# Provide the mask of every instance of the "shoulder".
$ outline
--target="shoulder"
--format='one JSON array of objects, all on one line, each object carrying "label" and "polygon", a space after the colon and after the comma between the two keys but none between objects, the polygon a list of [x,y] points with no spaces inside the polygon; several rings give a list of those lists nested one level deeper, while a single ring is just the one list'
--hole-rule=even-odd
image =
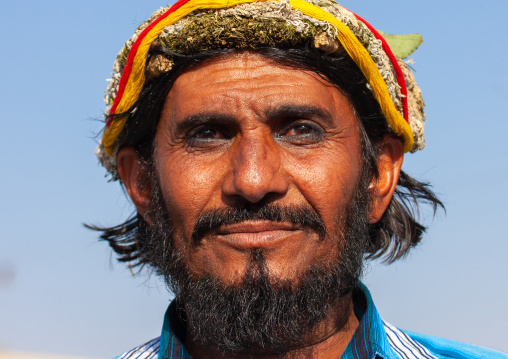
[{"label": "shoulder", "polygon": [[385,322],[384,321],[385,328],[390,345],[400,358],[411,358],[446,359],[450,358],[457,359],[508,359],[508,355],[494,350],[478,346],[458,342],[442,338],[420,334],[408,331],[403,331],[396,328]]},{"label": "shoulder", "polygon": [[115,358],[116,359],[157,359],[159,351],[160,345],[160,338],[156,338],[142,345],[132,349],[129,351]]},{"label": "shoulder", "polygon": [[456,358],[463,359],[461,358],[475,359],[477,358],[508,359],[508,355],[494,350],[474,345],[462,343],[442,338],[436,337],[410,332],[406,332],[409,336],[426,347],[433,352],[439,355],[438,357],[449,358]]}]

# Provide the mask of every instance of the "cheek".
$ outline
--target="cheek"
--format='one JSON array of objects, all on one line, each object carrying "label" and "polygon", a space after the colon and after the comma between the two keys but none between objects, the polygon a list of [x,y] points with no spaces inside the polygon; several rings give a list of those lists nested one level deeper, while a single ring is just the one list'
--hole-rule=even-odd
[{"label": "cheek", "polygon": [[206,208],[210,208],[220,195],[217,195],[217,188],[220,188],[219,181],[221,174],[210,166],[200,165],[196,165],[192,160],[185,156],[175,154],[171,156],[165,156],[166,161],[164,163],[158,162],[157,169],[162,195],[170,217],[173,221],[173,225],[176,235],[181,236],[186,239],[190,239],[196,220],[202,211]]},{"label": "cheek", "polygon": [[307,202],[316,210],[323,220],[329,232],[337,232],[336,226],[341,225],[344,213],[353,197],[356,188],[359,182],[361,170],[360,159],[355,151],[332,151],[328,152],[324,151],[323,152],[312,156],[303,163],[295,161],[293,168],[293,179],[295,184],[304,197]]}]

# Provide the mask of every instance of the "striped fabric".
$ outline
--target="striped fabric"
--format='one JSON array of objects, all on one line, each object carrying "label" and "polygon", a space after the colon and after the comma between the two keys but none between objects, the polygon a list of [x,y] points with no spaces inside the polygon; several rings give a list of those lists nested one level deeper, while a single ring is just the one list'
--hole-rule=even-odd
[{"label": "striped fabric", "polygon": [[[359,325],[351,341],[340,359],[441,359],[445,358],[468,359],[486,358],[499,359],[508,359],[508,355],[488,349],[447,340],[413,333],[409,334],[396,328],[381,319],[375,307],[369,292],[364,285],[360,284],[359,290],[355,294],[355,311],[361,318]],[[114,359],[191,359],[183,344],[176,336],[171,327],[169,308],[166,313],[161,337],[152,340]],[[356,311],[356,302],[362,302],[362,311]]]},{"label": "striped fabric", "polygon": [[159,356],[160,338],[156,338],[146,343],[127,352],[120,356],[114,359],[157,359]]},{"label": "striped fabric", "polygon": [[419,343],[415,341],[405,333],[394,327],[388,323],[383,321],[384,326],[387,337],[390,345],[393,351],[397,354],[399,358],[404,359],[417,359],[421,358],[432,359],[437,359],[437,357],[429,353],[429,351]]}]

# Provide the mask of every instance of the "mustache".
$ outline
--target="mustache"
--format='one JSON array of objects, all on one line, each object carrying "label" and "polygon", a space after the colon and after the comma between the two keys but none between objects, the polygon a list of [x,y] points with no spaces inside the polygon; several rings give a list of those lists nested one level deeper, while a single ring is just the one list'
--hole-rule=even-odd
[{"label": "mustache", "polygon": [[211,232],[217,230],[222,226],[248,221],[261,220],[290,223],[306,229],[310,229],[316,232],[322,240],[326,234],[326,227],[323,221],[319,215],[312,207],[305,205],[284,205],[271,204],[269,205],[258,206],[228,207],[209,210],[202,213],[197,220],[192,233],[192,243],[199,244],[204,237]]}]

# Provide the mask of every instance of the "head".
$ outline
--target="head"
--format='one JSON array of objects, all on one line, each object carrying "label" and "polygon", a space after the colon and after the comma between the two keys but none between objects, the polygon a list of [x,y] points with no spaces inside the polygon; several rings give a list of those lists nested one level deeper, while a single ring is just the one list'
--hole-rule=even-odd
[{"label": "head", "polygon": [[[330,36],[331,28],[321,22],[306,22],[307,28],[299,32],[278,18],[256,22],[252,17],[237,24],[238,17],[233,7],[230,13],[214,17],[229,31],[242,31],[243,36],[226,36],[226,40],[214,37],[212,30],[194,42],[201,21],[210,22],[209,13],[205,11],[180,23],[170,24],[151,46],[143,68],[145,79],[134,103],[125,111],[118,110],[123,104],[119,91],[109,91],[116,96],[108,115],[109,124],[101,149],[113,174],[119,178],[137,209],[136,215],[120,226],[103,229],[103,236],[119,255],[119,260],[138,265],[149,265],[162,275],[184,309],[194,337],[227,350],[252,352],[264,347],[278,352],[303,341],[305,332],[317,325],[349,296],[359,280],[364,258],[385,255],[390,262],[403,256],[420,241],[424,227],[415,220],[409,198],[416,207],[419,199],[427,200],[435,206],[440,203],[426,186],[401,172],[404,151],[419,146],[402,115],[407,114],[400,93],[390,94],[395,75],[370,75],[369,68],[358,66],[351,46]],[[264,4],[256,3],[246,7],[253,11]],[[378,79],[384,80],[385,88],[377,90]],[[272,35],[262,36],[271,27],[276,30]],[[296,16],[293,10],[287,9],[287,16]]]}]

